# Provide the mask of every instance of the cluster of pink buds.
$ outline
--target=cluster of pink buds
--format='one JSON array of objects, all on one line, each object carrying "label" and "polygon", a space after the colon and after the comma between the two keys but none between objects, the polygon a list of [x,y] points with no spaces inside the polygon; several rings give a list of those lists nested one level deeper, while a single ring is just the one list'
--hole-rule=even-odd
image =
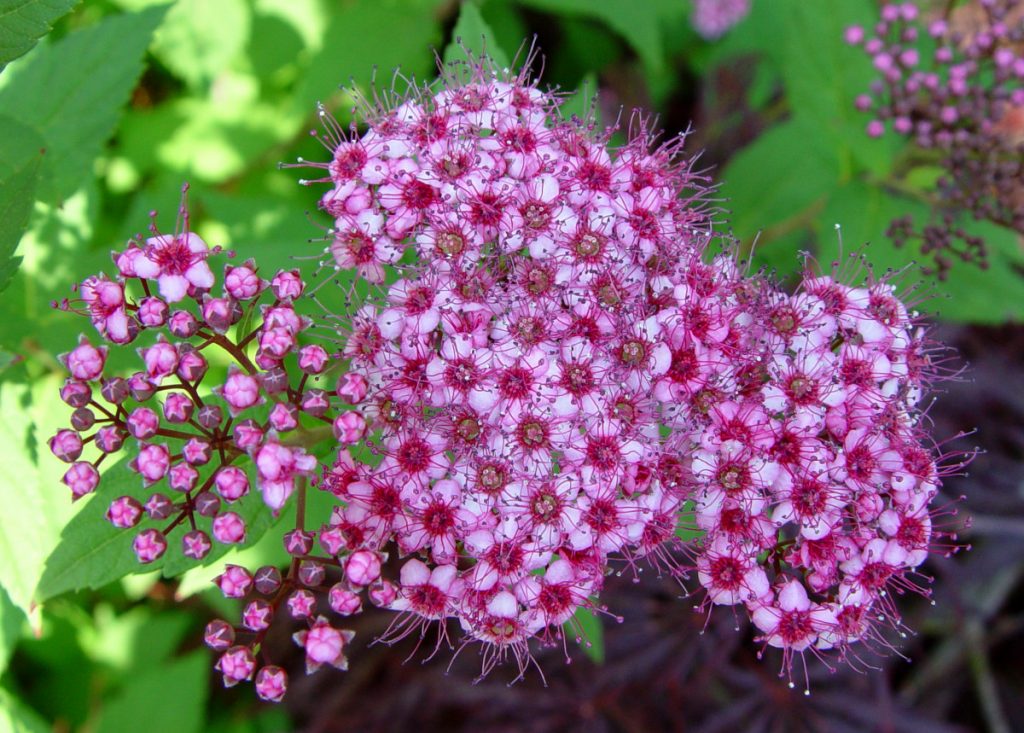
[{"label": "cluster of pink buds", "polygon": [[695,30],[705,39],[711,41],[718,39],[747,17],[751,8],[751,0],[694,0],[691,15],[691,22]]},{"label": "cluster of pink buds", "polygon": [[[919,401],[934,358],[921,330],[885,279],[860,287],[809,274],[795,296],[742,269],[715,230],[705,181],[681,153],[683,137],[655,147],[645,125],[619,150],[587,122],[560,116],[558,95],[540,90],[525,74],[497,73],[486,60],[394,105],[364,110],[365,133],[347,132],[322,110],[327,163],[298,163],[322,171],[320,208],[332,218],[321,267],[337,275],[320,287],[342,287],[349,312],[329,315],[342,339],[331,351],[296,341],[308,323],[290,305],[304,290],[297,273],[278,273],[252,332],[232,331],[268,288],[251,265],[226,269],[223,298],[212,298],[206,248],[194,235],[156,236],[118,256],[119,274],[109,294],[92,280],[87,310],[108,342],[175,323],[142,352],[145,370],[129,378],[119,400],[102,377],[105,352],[85,343],[65,358],[73,377],[65,391],[83,413],[53,441],[55,454],[74,463],[66,479],[78,496],[96,488],[98,462],[78,462],[83,432],[98,420],[110,434],[135,436],[140,447],[133,464],[147,485],[166,480],[182,500],[116,500],[110,519],[127,527],[148,515],[196,525],[196,515],[212,517],[215,540],[237,542],[245,531],[237,515],[219,509],[245,495],[250,474],[274,511],[298,494],[297,524],[282,539],[292,559],[288,569],[229,566],[216,580],[223,595],[243,601],[241,624],[211,621],[205,636],[227,685],[254,678],[260,697],[279,701],[288,683],[284,669],[256,664],[273,618],[284,614],[305,624],[295,636],[311,671],[325,664],[345,669],[351,634],[332,625],[371,604],[397,613],[382,641],[434,633],[439,647],[457,624],[463,644],[481,644],[484,672],[511,657],[521,678],[531,660],[530,642],[560,644],[579,610],[604,611],[597,597],[616,566],[638,572],[642,560],[683,580],[694,570],[710,604],[745,606],[768,644],[793,653],[845,650],[858,639],[882,639],[876,620],[900,625],[887,591],[918,587],[910,577],[934,545],[931,502],[940,475],[919,426]],[[317,464],[288,434],[309,435],[317,421],[331,424],[337,445],[315,484],[339,499],[327,523],[306,529],[302,482]],[[219,346],[237,361],[214,389],[199,390],[203,350]],[[136,546],[143,561],[164,552],[166,530],[144,529]],[[327,369],[338,373],[330,394],[306,384]],[[162,392],[163,418],[145,406],[128,407]],[[677,536],[697,527],[699,539],[685,549]],[[92,400],[90,384],[99,382],[109,409]],[[130,301],[123,288],[136,281],[146,297]],[[187,297],[197,314],[168,309]]]},{"label": "cluster of pink buds", "polygon": [[919,228],[910,218],[895,220],[889,234],[899,244],[920,238],[923,252],[933,258],[937,275],[944,276],[955,258],[970,262],[985,262],[985,241],[963,230],[963,214],[1024,232],[1024,155],[1024,11],[1015,0],[980,0],[955,7],[949,2],[943,15],[925,15],[914,2],[883,4],[879,21],[870,32],[856,25],[846,30],[846,42],[863,48],[871,58],[880,78],[873,83],[869,93],[857,97],[856,107],[873,115],[866,132],[878,138],[888,129],[912,141],[919,148],[918,163],[941,166],[943,174],[936,183],[936,219]]},{"label": "cluster of pink buds", "polygon": [[[135,531],[133,549],[141,563],[151,563],[175,551],[194,562],[207,558],[215,543],[232,546],[245,542],[247,528],[242,501],[254,486],[275,513],[318,463],[292,435],[316,435],[315,426],[324,422],[324,434],[331,435],[328,413],[341,397],[310,385],[328,368],[331,357],[321,345],[299,342],[311,322],[292,307],[306,286],[298,271],[279,271],[269,281],[261,277],[253,260],[224,267],[220,294],[214,294],[215,277],[208,260],[221,253],[188,229],[188,210],[182,205],[178,232],[161,235],[152,224],[150,237],[131,241],[123,251],[113,253],[116,276],[92,275],[78,287],[78,298],[54,305],[89,316],[104,345],[97,346],[84,336],[73,350],[61,357],[70,375],[60,393],[73,409],[69,428],[58,431],[48,443],[55,456],[71,465],[63,477],[75,500],[96,491],[101,481],[100,467],[110,454],[130,450],[129,468],[140,475],[143,493],[113,497],[105,517],[116,527]],[[109,348],[134,348],[139,361],[138,371],[122,374],[107,367]],[[238,680],[249,658],[239,646],[218,662],[227,680]],[[235,573],[224,573],[220,586],[231,596],[245,585]],[[208,360],[211,350],[220,350],[232,364],[225,370]],[[168,537],[181,527],[180,550],[169,547]],[[260,677],[280,681],[278,676],[267,673]]]}]

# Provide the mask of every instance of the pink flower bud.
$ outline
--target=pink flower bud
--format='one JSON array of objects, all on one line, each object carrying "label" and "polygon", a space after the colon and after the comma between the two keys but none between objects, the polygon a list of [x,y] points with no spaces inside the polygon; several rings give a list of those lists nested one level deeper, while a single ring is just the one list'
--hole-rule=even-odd
[{"label": "pink flower bud", "polygon": [[327,395],[323,390],[315,389],[308,389],[302,398],[301,407],[304,412],[315,417],[320,417],[326,414],[330,406]]},{"label": "pink flower bud", "polygon": [[98,379],[102,374],[105,363],[107,351],[106,347],[95,347],[82,337],[78,346],[62,358],[73,378],[84,381],[90,381]]},{"label": "pink flower bud", "polygon": [[235,426],[233,435],[236,446],[243,451],[249,451],[260,446],[264,438],[264,432],[254,420],[248,419],[240,422]]},{"label": "pink flower bud", "polygon": [[65,473],[62,480],[71,490],[73,498],[77,499],[96,490],[100,478],[99,473],[93,465],[87,462],[81,461],[72,464]]},{"label": "pink flower bud", "polygon": [[185,382],[197,382],[204,376],[208,368],[208,364],[206,360],[199,352],[192,350],[183,350],[175,373]]},{"label": "pink flower bud", "polygon": [[273,609],[269,603],[262,599],[255,599],[247,604],[244,609],[242,615],[242,624],[248,629],[252,631],[257,632],[264,630],[269,627],[273,619]]},{"label": "pink flower bud", "polygon": [[869,137],[878,138],[884,134],[885,130],[884,123],[879,120],[873,120],[868,123],[866,130]]},{"label": "pink flower bud", "polygon": [[301,631],[293,635],[294,640],[306,650],[307,673],[313,672],[322,665],[327,664],[340,669],[347,669],[347,660],[344,653],[345,647],[354,635],[352,631],[342,631],[332,628],[325,617],[320,616],[308,631]]},{"label": "pink flower bud", "polygon": [[205,558],[212,548],[212,544],[208,535],[204,532],[200,530],[192,530],[182,535],[182,551],[184,556],[197,561]]},{"label": "pink flower bud", "polygon": [[153,562],[161,557],[165,552],[167,548],[167,542],[164,536],[160,531],[151,528],[143,530],[136,536],[133,542],[133,549],[140,563],[147,564]]},{"label": "pink flower bud", "polygon": [[378,554],[365,550],[361,550],[351,554],[345,562],[344,571],[346,577],[350,584],[361,587],[370,585],[380,577],[381,567],[381,560]]},{"label": "pink flower bud", "polygon": [[228,502],[234,502],[246,495],[249,491],[249,481],[245,472],[237,466],[227,466],[218,470],[214,482],[219,494]]},{"label": "pink flower bud", "polygon": [[271,427],[279,433],[287,432],[295,429],[298,425],[297,415],[299,410],[291,403],[277,403],[271,411],[269,418]]},{"label": "pink flower bud", "polygon": [[262,700],[270,702],[280,702],[286,692],[288,681],[287,674],[281,667],[271,665],[264,667],[257,673],[255,687],[257,694]]},{"label": "pink flower bud", "polygon": [[119,450],[123,445],[125,437],[125,433],[120,427],[114,426],[105,426],[98,429],[94,437],[94,443],[101,452],[106,453],[113,453]]},{"label": "pink flower bud", "polygon": [[252,267],[247,264],[241,266],[233,267],[229,266],[225,267],[224,284],[225,292],[232,298],[236,300],[248,300],[259,294],[263,287],[263,283]]},{"label": "pink flower bud", "polygon": [[361,414],[357,412],[345,412],[338,416],[333,423],[334,436],[342,443],[355,443],[361,440],[365,435],[367,426],[365,420]]},{"label": "pink flower bud", "polygon": [[168,483],[171,488],[182,493],[190,491],[196,484],[199,474],[195,468],[187,463],[177,463],[170,468],[168,472]]},{"label": "pink flower bud", "polygon": [[143,510],[141,504],[133,498],[128,496],[122,496],[111,502],[105,515],[108,521],[117,528],[123,529],[135,526],[140,521]]},{"label": "pink flower bud", "polygon": [[206,296],[202,304],[202,318],[215,333],[225,333],[235,320],[235,302],[229,298],[213,298]]},{"label": "pink flower bud", "polygon": [[345,549],[347,548],[347,541],[343,532],[335,527],[320,530],[319,539],[321,545],[327,553],[332,556],[336,556]]},{"label": "pink flower bud", "polygon": [[323,582],[325,575],[325,570],[322,564],[314,561],[307,560],[301,562],[299,567],[298,576],[299,582],[305,586],[314,588],[318,586]]},{"label": "pink flower bud", "polygon": [[150,496],[144,504],[144,508],[147,514],[151,519],[160,520],[168,518],[174,510],[174,506],[168,497],[159,493],[157,493]]},{"label": "pink flower bud", "polygon": [[267,565],[259,568],[254,575],[254,584],[257,592],[266,595],[270,595],[276,592],[280,588],[282,581],[281,571],[278,568],[271,565]]},{"label": "pink flower bud", "polygon": [[376,606],[380,608],[390,608],[395,601],[398,595],[397,589],[394,584],[388,581],[381,581],[369,587],[368,594],[371,602]]},{"label": "pink flower bud", "polygon": [[235,632],[233,627],[227,622],[221,619],[214,619],[206,625],[204,633],[204,643],[210,648],[216,651],[222,651],[228,648],[233,644],[235,637]]},{"label": "pink flower bud", "polygon": [[95,415],[93,411],[87,407],[80,407],[73,412],[70,420],[71,426],[75,431],[82,432],[90,429],[95,423]]},{"label": "pink flower bud", "polygon": [[154,436],[159,428],[159,419],[155,412],[149,408],[145,407],[138,407],[131,412],[126,421],[126,427],[131,435],[140,440],[146,440]]},{"label": "pink flower bud", "polygon": [[164,416],[167,421],[171,423],[186,423],[191,417],[195,406],[191,399],[186,395],[178,392],[170,392],[164,400],[163,408]]},{"label": "pink flower bud", "polygon": [[288,598],[286,602],[291,616],[297,619],[307,618],[311,616],[315,608],[316,603],[314,595],[309,591],[304,589],[300,589],[293,592]]},{"label": "pink flower bud", "polygon": [[318,345],[308,345],[301,348],[298,355],[298,363],[301,370],[309,374],[320,374],[323,370],[329,358],[327,351],[322,347]]},{"label": "pink flower bud", "polygon": [[272,280],[271,287],[276,298],[282,301],[290,301],[298,297],[303,292],[304,284],[298,270],[284,271],[282,270],[277,273]]},{"label": "pink flower bud", "polygon": [[205,440],[198,438],[192,438],[187,441],[182,449],[182,456],[185,461],[192,465],[204,465],[209,462],[211,455],[211,448],[210,443]]},{"label": "pink flower bud", "polygon": [[219,427],[223,419],[223,411],[219,406],[207,404],[201,407],[198,412],[196,418],[199,425],[209,430],[213,430]]},{"label": "pink flower bud", "polygon": [[222,673],[224,687],[231,687],[243,681],[251,679],[255,669],[256,663],[250,648],[241,646],[236,646],[231,648],[221,656],[214,668]]},{"label": "pink flower bud", "polygon": [[85,383],[69,378],[64,384],[61,389],[61,398],[65,403],[74,408],[84,407],[90,401],[92,393],[91,387]]},{"label": "pink flower bud", "polygon": [[141,300],[136,315],[140,323],[144,326],[152,328],[161,326],[166,322],[169,309],[167,303],[159,298],[155,297],[146,297]]},{"label": "pink flower bud", "polygon": [[147,378],[155,385],[159,385],[164,378],[174,373],[177,367],[179,355],[175,346],[165,340],[161,340],[152,346],[141,351],[145,365]]},{"label": "pink flower bud", "polygon": [[299,557],[307,555],[311,552],[313,544],[313,533],[296,529],[286,532],[283,538],[284,547],[287,552],[294,556]]},{"label": "pink flower bud", "polygon": [[59,431],[49,439],[48,445],[53,455],[63,462],[70,463],[75,461],[81,456],[83,445],[80,436],[75,431],[63,429]]},{"label": "pink flower bud", "polygon": [[846,28],[844,34],[845,42],[850,45],[858,45],[863,42],[864,36],[864,29],[860,26],[854,25]]},{"label": "pink flower bud", "polygon": [[130,390],[127,381],[119,377],[115,377],[104,380],[101,386],[101,394],[106,401],[112,404],[117,405],[122,404],[130,394]]},{"label": "pink flower bud", "polygon": [[186,311],[175,311],[170,317],[168,321],[168,330],[175,336],[182,339],[188,339],[195,335],[199,328],[199,323],[192,314]]},{"label": "pink flower bud", "polygon": [[197,512],[202,516],[212,518],[219,514],[221,506],[221,501],[219,497],[210,491],[202,491],[194,498],[194,505]]},{"label": "pink flower bud", "polygon": [[135,469],[141,474],[147,485],[154,483],[166,476],[170,462],[170,457],[166,447],[162,445],[146,445],[141,448],[137,457],[134,462]]},{"label": "pink flower bud", "polygon": [[256,378],[236,371],[230,373],[220,392],[227,404],[232,415],[237,415],[242,411],[259,403],[260,399],[259,383]]},{"label": "pink flower bud", "polygon": [[237,513],[231,512],[226,512],[213,519],[212,528],[214,539],[223,544],[238,544],[245,542],[246,532],[246,528],[244,520]]},{"label": "pink flower bud", "polygon": [[130,392],[133,398],[137,401],[144,401],[148,399],[155,393],[155,389],[143,372],[137,372],[130,377],[128,381]]},{"label": "pink flower bud", "polygon": [[259,346],[261,352],[268,354],[275,359],[280,359],[287,355],[296,345],[295,337],[292,331],[284,327],[276,327],[268,328],[265,326],[260,335]]},{"label": "pink flower bud", "polygon": [[339,380],[336,391],[339,397],[351,404],[359,404],[365,397],[368,390],[368,384],[366,378],[361,374],[349,372],[343,375]]},{"label": "pink flower bud", "polygon": [[345,616],[352,615],[358,613],[362,610],[362,602],[360,596],[351,590],[343,583],[338,583],[331,587],[328,597],[329,604],[332,610],[340,615]]},{"label": "pink flower bud", "polygon": [[230,598],[242,598],[249,593],[253,585],[253,579],[250,573],[244,568],[237,565],[227,564],[223,573],[215,578],[215,582],[225,597]]}]

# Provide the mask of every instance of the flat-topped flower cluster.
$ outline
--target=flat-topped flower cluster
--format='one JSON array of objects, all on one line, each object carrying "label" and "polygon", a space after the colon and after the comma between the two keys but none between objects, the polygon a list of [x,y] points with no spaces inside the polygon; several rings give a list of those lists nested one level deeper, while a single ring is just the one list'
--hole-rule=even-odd
[{"label": "flat-topped flower cluster", "polygon": [[[360,612],[364,599],[398,613],[384,640],[436,632],[439,646],[457,624],[464,642],[482,642],[484,672],[511,655],[521,676],[531,660],[529,642],[556,643],[580,610],[603,610],[598,596],[611,569],[648,562],[682,580],[694,572],[710,604],[744,606],[767,644],[793,652],[839,650],[900,623],[888,592],[916,586],[911,576],[934,544],[931,504],[940,474],[920,422],[919,400],[932,372],[933,348],[886,278],[853,284],[809,273],[793,295],[744,270],[715,226],[707,181],[682,154],[682,137],[657,146],[641,120],[629,142],[616,149],[586,121],[561,116],[559,96],[484,63],[463,69],[395,105],[364,111],[365,132],[345,131],[323,112],[329,161],[319,165],[320,207],[332,218],[324,264],[345,286],[349,309],[329,316],[342,329],[338,343],[304,343],[308,322],[291,306],[305,291],[298,273],[280,272],[267,284],[252,263],[227,269],[218,298],[205,244],[193,234],[156,235],[118,255],[116,279],[89,278],[80,291],[101,338],[122,345],[147,328],[171,333],[140,352],[146,368],[127,379],[103,375],[104,350],[85,341],[65,358],[72,376],[65,391],[78,417],[52,441],[55,454],[73,463],[66,479],[77,497],[97,488],[99,460],[133,435],[140,447],[132,463],[148,486],[165,482],[180,498],[115,499],[108,516],[118,527],[178,515],[194,524],[182,551],[203,557],[195,516],[211,517],[215,541],[242,541],[241,517],[219,507],[244,499],[251,475],[265,502],[278,512],[317,465],[296,441],[317,422],[331,423],[338,448],[314,483],[339,499],[329,521],[315,530],[298,524],[283,537],[293,561],[287,570],[230,566],[217,581],[226,596],[247,599],[240,624],[213,621],[206,634],[227,684],[253,678],[262,641],[275,613],[306,620],[295,640],[305,649],[308,668],[345,665],[349,635],[328,619]],[[219,345],[238,362],[217,387],[203,386],[203,351]],[[288,680],[280,666],[265,666],[255,675],[260,696],[280,700]],[[135,541],[141,561],[166,551],[166,530],[144,527]],[[236,326],[262,297],[260,324],[243,333]],[[84,442],[94,442],[102,454],[93,462],[79,460]],[[338,380],[330,392],[310,386],[327,373]],[[133,405],[160,395],[162,412]],[[90,385],[97,386],[110,407],[99,407]],[[195,316],[171,308],[188,301]],[[100,431],[119,436],[111,449]],[[162,439],[188,441],[172,449]]]}]

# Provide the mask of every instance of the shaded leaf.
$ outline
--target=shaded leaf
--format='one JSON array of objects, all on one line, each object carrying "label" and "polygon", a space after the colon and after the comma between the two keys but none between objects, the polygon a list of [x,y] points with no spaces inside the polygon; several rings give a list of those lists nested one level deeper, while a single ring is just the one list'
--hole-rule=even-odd
[{"label": "shaded leaf", "polygon": [[33,129],[6,116],[0,116],[0,293],[5,289],[17,268],[20,259],[13,256],[21,237],[27,226],[32,211],[43,153],[44,143]]},{"label": "shaded leaf", "polygon": [[93,161],[112,134],[125,104],[142,70],[143,55],[157,26],[166,12],[166,7],[156,7],[137,13],[111,16],[94,25],[72,33],[55,43],[37,48],[7,72],[14,75],[0,91],[0,108],[11,117],[37,131],[47,143],[46,191],[48,198],[62,199],[78,189],[83,179],[91,177]]},{"label": "shaded leaf", "polygon": [[467,59],[467,50],[477,59],[484,55],[492,59],[498,68],[507,68],[511,65],[508,55],[498,44],[493,31],[484,19],[478,7],[472,1],[462,3],[456,24],[451,35],[452,40],[445,49],[443,57],[445,63]]},{"label": "shaded leaf", "polygon": [[78,0],[0,0],[0,72],[11,61],[28,52],[38,41],[50,31],[54,22],[71,10]]},{"label": "shaded leaf", "polygon": [[0,585],[0,675],[6,670],[8,661],[16,645],[26,618],[23,611],[14,605],[4,588]]},{"label": "shaded leaf", "polygon": [[604,630],[600,620],[596,614],[586,607],[580,607],[575,613],[572,620],[566,624],[565,632],[573,639],[579,639],[581,650],[596,664],[603,664],[605,657]]},{"label": "shaded leaf", "polygon": [[[140,721],[145,721],[146,733],[197,733],[203,729],[209,670],[209,661],[206,652],[198,651],[174,661],[152,668],[135,676],[125,685],[120,694],[106,703],[95,728],[96,733],[118,733],[138,729]],[[169,701],[173,701],[173,711],[167,708]]]},{"label": "shaded leaf", "polygon": [[726,206],[733,212],[732,225],[736,234],[747,248],[760,233],[756,254],[762,261],[785,270],[792,270],[798,265],[795,250],[778,240],[786,234],[809,225],[815,208],[821,206],[838,183],[839,161],[832,146],[816,144],[814,123],[798,116],[768,130],[732,158],[722,174],[721,194],[726,198]]},{"label": "shaded leaf", "polygon": [[435,60],[431,48],[441,42],[438,3],[432,0],[352,0],[333,13],[324,36],[323,49],[312,60],[302,75],[302,81],[295,100],[303,112],[311,115],[315,102],[329,99],[339,88],[351,81],[365,89],[375,80],[377,85],[389,92],[394,85],[400,93],[404,84],[399,78],[393,85],[393,74],[397,68],[405,78],[415,76],[420,79],[433,69]]}]

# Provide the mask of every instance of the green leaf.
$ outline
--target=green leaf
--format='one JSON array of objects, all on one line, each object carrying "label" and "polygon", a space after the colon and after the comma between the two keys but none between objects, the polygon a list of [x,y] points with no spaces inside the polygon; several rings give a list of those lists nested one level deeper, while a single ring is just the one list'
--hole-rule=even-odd
[{"label": "green leaf", "polygon": [[867,120],[853,106],[856,95],[866,91],[875,74],[869,59],[861,49],[850,47],[843,40],[844,29],[853,24],[871,24],[877,12],[869,0],[778,0],[772,7],[772,12],[784,18],[783,37],[771,39],[773,52],[777,54],[790,109],[815,123],[815,137],[827,139],[827,144],[839,149],[845,178],[852,174],[852,158],[856,157],[862,165],[877,172],[887,169],[896,140],[878,144],[869,144],[864,129]]},{"label": "green leaf", "polygon": [[198,733],[203,729],[208,688],[209,662],[206,652],[198,651],[179,659],[150,669],[135,676],[125,685],[120,694],[105,703],[94,731],[98,733],[118,733],[139,729],[143,720],[146,733]]},{"label": "green leaf", "polygon": [[564,632],[578,641],[587,657],[596,664],[603,664],[605,657],[604,632],[601,621],[595,613],[588,608],[580,607],[574,615],[572,620],[565,624]]},{"label": "green leaf", "polygon": [[798,264],[795,249],[779,245],[779,240],[796,231],[807,227],[815,212],[827,199],[830,193],[838,184],[839,164],[833,147],[816,142],[814,123],[798,116],[768,130],[732,158],[722,174],[721,192],[733,214],[732,227],[745,247],[750,247],[759,234],[756,255],[762,262],[786,270],[793,270]]},{"label": "green leaf", "polygon": [[26,619],[24,612],[14,605],[4,588],[0,585],[0,676],[6,670],[8,661],[16,645]]},{"label": "green leaf", "polygon": [[46,449],[45,442],[55,431],[68,411],[58,397],[59,379],[45,379],[31,386],[9,382],[0,383],[0,442],[4,447],[4,458],[0,463],[0,505],[4,506],[0,518],[0,583],[6,590],[13,604],[31,617],[33,590],[41,575],[46,557],[57,542],[61,527],[72,511],[66,488],[59,481],[64,468]]},{"label": "green leaf", "polygon": [[666,70],[662,33],[663,26],[684,15],[684,5],[678,0],[645,0],[645,2],[626,5],[620,0],[520,0],[523,5],[552,13],[590,17],[601,21],[621,36],[631,46],[651,74],[661,74]]},{"label": "green leaf", "polygon": [[[203,561],[197,562],[184,556],[180,546],[180,529],[168,536],[168,550],[161,559],[146,565],[140,565],[131,549],[135,532],[116,529],[104,518],[109,502],[122,495],[132,496],[143,503],[157,488],[144,488],[140,476],[128,468],[128,458],[123,458],[103,474],[96,493],[60,534],[60,541],[46,560],[45,568],[36,592],[38,601],[44,601],[65,592],[101,587],[127,575],[161,570],[165,577],[175,577],[196,566],[212,564],[234,548],[217,543]],[[276,522],[256,490],[247,497],[231,507],[245,520],[247,528],[245,548],[254,543]]]},{"label": "green leaf", "polygon": [[23,703],[7,690],[0,688],[0,733],[51,733],[52,729],[50,725],[33,710]]},{"label": "green leaf", "polygon": [[171,72],[194,88],[207,86],[240,55],[248,42],[251,23],[251,10],[245,0],[179,0],[169,11],[154,38],[153,53]]},{"label": "green leaf", "polygon": [[191,615],[178,609],[164,613],[155,613],[150,606],[138,605],[118,615],[109,604],[102,604],[95,609],[95,622],[85,628],[80,636],[82,647],[91,660],[117,672],[119,679],[128,679],[164,663],[178,649],[193,623]]},{"label": "green leaf", "polygon": [[32,212],[44,144],[41,138],[29,127],[5,116],[0,116],[0,293],[5,289],[18,266],[20,259],[13,256]]},{"label": "green leaf", "polygon": [[483,17],[479,9],[474,3],[467,0],[462,3],[457,21],[452,32],[452,40],[446,48],[443,57],[446,64],[458,60],[466,60],[469,52],[477,59],[485,55],[491,59],[499,69],[510,68],[509,57],[499,45],[492,30]]},{"label": "green leaf", "polygon": [[92,163],[114,131],[121,112],[142,71],[144,54],[154,31],[166,13],[166,7],[156,7],[137,13],[107,17],[98,24],[72,33],[54,44],[41,46],[22,59],[7,72],[12,75],[0,92],[0,106],[9,116],[34,129],[46,140],[46,191],[48,198],[62,199],[81,187],[83,179],[92,178]]},{"label": "green leaf", "polygon": [[[854,180],[835,190],[816,220],[819,262],[826,270],[832,261],[840,258],[840,234],[845,254],[861,250],[877,275],[911,266],[906,282],[924,279],[914,268],[917,261],[922,261],[920,253],[915,247],[895,248],[885,233],[892,219],[910,214],[919,226],[928,220],[929,210],[923,203]],[[954,262],[946,282],[928,283],[927,290],[935,295],[921,302],[920,308],[938,315],[941,319],[960,322],[995,324],[1024,318],[1024,257],[1021,253],[1019,237],[1015,232],[986,222],[971,222],[964,225],[970,233],[984,237],[989,250],[990,266],[986,271],[972,264]]]},{"label": "green leaf", "polygon": [[434,68],[435,60],[431,48],[441,41],[438,4],[435,0],[352,0],[333,13],[324,37],[323,48],[311,61],[301,77],[302,81],[295,100],[304,114],[312,113],[314,104],[321,100],[325,101],[350,80],[365,90],[373,80],[383,90],[403,92],[402,79],[393,80],[393,72],[398,68],[406,79],[415,76],[420,80]]},{"label": "green leaf", "polygon": [[28,52],[45,35],[50,31],[54,22],[68,12],[79,0],[0,0],[0,72],[4,69],[9,62]]}]

